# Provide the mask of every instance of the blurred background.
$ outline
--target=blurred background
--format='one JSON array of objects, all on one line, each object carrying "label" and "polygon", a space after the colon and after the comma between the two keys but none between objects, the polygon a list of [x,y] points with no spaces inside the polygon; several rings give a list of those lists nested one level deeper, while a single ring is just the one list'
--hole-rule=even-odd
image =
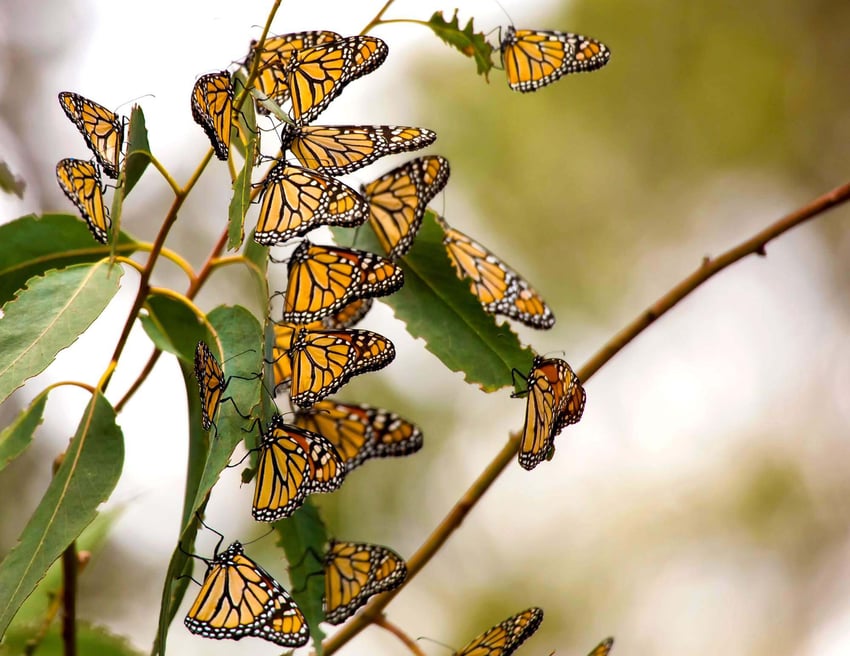
[{"label": "blurred background", "polygon": [[[388,608],[388,618],[409,632],[459,648],[484,629],[531,604],[544,607],[547,619],[519,654],[584,655],[605,636],[615,635],[614,655],[718,654],[833,656],[850,651],[850,208],[841,208],[769,244],[766,258],[749,258],[710,281],[642,335],[589,381],[585,419],[560,434],[554,459],[529,473],[512,464],[434,560]],[[516,26],[581,32],[603,40],[614,53],[605,70],[566,78],[532,95],[509,92],[500,70],[485,83],[472,64],[419,25],[386,25],[373,31],[390,45],[390,58],[379,71],[350,86],[320,119],[326,123],[395,123],[428,126],[440,135],[431,150],[451,160],[452,181],[432,206],[525,274],[552,306],[559,322],[547,333],[515,328],[538,353],[561,353],[576,369],[620,328],[701,263],[847,179],[850,162],[850,4],[835,0],[713,3],[501,0]],[[194,79],[243,58],[271,3],[208,1],[119,3],[102,0],[5,0],[0,9],[0,154],[28,184],[24,200],[0,198],[2,221],[32,212],[74,211],[55,184],[54,163],[64,156],[89,157],[82,139],[57,104],[58,91],[75,91],[125,114],[138,101],[145,110],[153,152],[183,182],[210,146],[188,110]],[[349,384],[337,398],[389,407],[422,426],[426,448],[406,459],[367,463],[336,494],[318,498],[332,535],[389,545],[408,557],[524,420],[524,403],[503,392],[485,395],[449,372],[381,305],[363,323],[393,339],[400,353],[392,367]],[[123,509],[110,538],[80,578],[80,614],[148,651],[154,635],[164,572],[177,536],[186,458],[185,394],[174,359],[165,356],[120,418],[127,449],[124,475],[107,507]],[[51,394],[46,420],[32,448],[0,476],[0,552],[9,551],[49,482],[51,464],[75,429],[86,395],[64,388]],[[123,291],[100,320],[49,370],[0,408],[3,426],[48,382],[70,379],[97,382],[134,295],[135,273],[126,273]],[[230,188],[226,167],[212,162],[167,242],[199,267],[225,224]],[[312,28],[358,33],[384,2],[288,1],[279,11],[272,33]],[[249,540],[264,531],[249,518],[251,487],[241,488],[235,470],[225,473],[210,502],[207,522],[233,539]],[[151,168],[124,209],[122,227],[142,240],[152,240],[171,200],[166,186]],[[261,640],[212,642],[189,634],[177,618],[168,647],[181,654],[275,654],[281,649]],[[216,273],[198,301],[204,309],[254,296],[246,274],[232,266]],[[147,337],[137,329],[109,391],[114,403],[128,388],[151,352]],[[343,653],[400,654],[407,650],[393,637],[373,627],[347,646]],[[510,21],[495,2],[458,2],[462,26],[471,15],[485,33]],[[386,17],[427,19],[438,8],[450,14],[455,6],[398,0]],[[268,537],[248,552],[281,579],[286,571]],[[185,290],[182,274],[163,261],[154,282]],[[401,162],[384,160],[348,178],[365,183]],[[198,551],[211,554],[216,537],[200,536]],[[448,653],[439,644],[420,643],[428,654]]]}]

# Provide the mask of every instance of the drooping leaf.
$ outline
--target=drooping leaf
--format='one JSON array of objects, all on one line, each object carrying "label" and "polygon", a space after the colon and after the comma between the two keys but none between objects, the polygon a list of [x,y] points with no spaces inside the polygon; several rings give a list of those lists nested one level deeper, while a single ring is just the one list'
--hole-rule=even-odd
[{"label": "drooping leaf", "polygon": [[[105,628],[78,620],[76,632],[76,646],[78,654],[97,654],[97,656],[142,656],[140,652],[133,647],[127,638],[113,634]],[[39,656],[63,656],[66,652],[63,638],[57,621],[43,637],[38,636],[39,626],[24,627],[10,630],[4,637],[4,644],[0,648],[0,656],[25,654],[28,642],[37,636],[42,639],[38,642],[38,649],[35,653]]]},{"label": "drooping leaf", "polygon": [[46,404],[48,391],[43,391],[31,402],[29,406],[21,411],[16,419],[0,433],[0,472],[10,462],[24,452],[31,442],[35,431],[42,422],[44,409]]},{"label": "drooping leaf", "polygon": [[43,276],[32,278],[14,299],[3,306],[4,315],[0,321],[0,402],[28,379],[44,370],[54,359],[57,353],[72,344],[102,312],[118,290],[122,269],[117,267],[111,269],[103,262],[93,264],[76,265],[65,269],[49,271]]},{"label": "drooping leaf", "polygon": [[[259,323],[245,308],[220,306],[208,314],[208,319],[215,333],[208,344],[223,367],[228,386],[224,395],[234,400],[221,403],[214,427],[209,433],[196,430],[200,425],[200,410],[194,406],[197,389],[188,366],[183,371],[190,401],[191,419],[194,425],[190,428],[189,473],[183,513],[184,523],[179,540],[186,552],[192,549],[198,528],[196,512],[204,507],[210,490],[227,464],[234,449],[252,426],[252,419],[243,419],[235,409],[249,416],[260,403],[262,386],[256,374],[262,370],[262,333]],[[157,638],[153,650],[154,654],[164,653],[168,628],[176,613],[187,587],[187,581],[177,578],[191,570],[192,563],[179,548],[175,548],[169,566],[164,586]]]},{"label": "drooping leaf", "polygon": [[141,322],[146,332],[159,350],[177,355],[184,362],[193,364],[197,342],[202,340],[209,344],[213,339],[209,330],[189,305],[171,296],[151,293],[145,304],[146,313],[141,316]]},{"label": "drooping leaf", "polygon": [[484,33],[476,32],[471,18],[461,30],[456,9],[451,21],[446,21],[442,11],[435,12],[428,22],[428,26],[446,43],[459,51],[468,57],[473,58],[476,64],[478,74],[482,75],[487,79],[489,71],[493,68],[492,55],[494,48],[487,42]]},{"label": "drooping leaf", "polygon": [[[517,336],[506,323],[497,324],[492,316],[484,312],[478,300],[471,294],[468,281],[459,279],[449,259],[443,242],[443,231],[428,210],[413,247],[400,261],[405,273],[405,283],[402,289],[382,300],[394,309],[396,317],[405,323],[410,334],[423,339],[427,348],[451,370],[464,372],[466,382],[477,384],[485,391],[491,392],[512,384],[512,370],[529,371],[533,358],[531,350],[521,345]],[[380,246],[372,230],[365,224],[358,232],[357,247],[381,253]]]},{"label": "drooping leaf", "polygon": [[[134,105],[131,112],[128,130],[128,149],[125,170],[125,183],[123,189],[123,197],[127,196],[143,174],[150,162],[150,147],[144,114],[140,105]],[[115,193],[121,193],[120,189]]]},{"label": "drooping leaf", "polygon": [[315,649],[318,656],[322,654],[322,641],[325,636],[319,624],[324,618],[322,603],[325,584],[322,557],[328,539],[326,527],[310,498],[289,518],[279,521],[274,524],[278,537],[278,543],[283,549],[289,564],[289,570],[293,597],[307,619]]},{"label": "drooping leaf", "polygon": [[255,156],[256,138],[249,138],[245,151],[246,158],[243,167],[237,176],[233,184],[233,193],[228,212],[228,250],[234,250],[240,247],[244,238],[244,223],[245,217],[251,204],[252,178],[253,164]]},{"label": "drooping leaf", "polygon": [[256,141],[255,152],[259,149],[259,131],[257,127],[255,107],[250,94],[246,96],[240,108],[236,109],[235,104],[246,85],[247,77],[244,71],[240,69],[231,76],[234,88],[234,110],[231,143],[243,158],[247,160],[247,148],[250,140]]},{"label": "drooping leaf", "polygon": [[23,179],[16,176],[11,170],[5,161],[0,160],[0,190],[17,196],[22,199],[26,185]]},{"label": "drooping leaf", "polygon": [[[96,262],[110,254],[110,247],[96,242],[84,222],[77,216],[66,214],[48,214],[40,217],[27,215],[0,226],[0,304],[6,303],[31,278],[50,270],[87,262]],[[129,236],[122,232],[117,238],[117,253],[129,254],[137,250],[137,243]]]},{"label": "drooping leaf", "polygon": [[97,506],[109,497],[121,473],[124,451],[122,434],[115,422],[115,411],[102,394],[96,394],[86,408],[77,430],[59,467],[41,501],[20,536],[18,543],[0,563],[0,634],[4,633],[18,609],[45,574],[50,566],[95,517]]}]

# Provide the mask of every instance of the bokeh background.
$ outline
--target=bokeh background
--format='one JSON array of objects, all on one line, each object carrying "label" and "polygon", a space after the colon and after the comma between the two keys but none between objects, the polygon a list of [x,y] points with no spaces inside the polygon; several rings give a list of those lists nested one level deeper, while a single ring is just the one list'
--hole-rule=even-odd
[{"label": "bokeh background", "polygon": [[[626,348],[589,382],[585,419],[558,437],[555,459],[530,473],[512,465],[437,556],[388,609],[388,617],[408,632],[459,647],[485,628],[532,604],[544,607],[547,619],[520,654],[584,654],[607,634],[616,636],[615,655],[712,654],[833,656],[850,652],[850,209],[841,208],[771,243],[766,258],[747,258],[703,287]],[[497,70],[486,84],[472,64],[420,26],[396,24],[374,30],[391,45],[386,66],[348,88],[322,117],[323,123],[413,123],[437,130],[436,151],[451,160],[453,180],[433,204],[451,223],[482,241],[527,276],[548,300],[559,320],[550,332],[516,331],[540,353],[562,353],[577,368],[616,331],[701,263],[846,179],[850,157],[850,4],[836,0],[685,3],[675,1],[501,1],[517,26],[578,31],[604,40],[614,53],[607,69],[571,77],[532,95],[512,94]],[[73,211],[54,181],[54,163],[64,156],[89,157],[84,144],[55,101],[60,90],[74,90],[126,114],[136,98],[145,110],[153,152],[183,182],[209,146],[189,112],[189,93],[196,77],[241,59],[264,21],[270,2],[5,0],[0,9],[0,154],[28,183],[24,200],[0,199],[3,221],[31,212]],[[371,463],[353,474],[339,493],[318,499],[333,535],[387,544],[406,556],[412,553],[523,420],[524,404],[503,392],[485,395],[448,371],[381,306],[364,323],[392,337],[400,354],[390,369],[352,382],[339,398],[382,405],[417,421],[426,435],[425,449],[409,459]],[[80,578],[80,616],[115,631],[146,652],[154,636],[162,579],[177,534],[186,456],[185,395],[174,360],[166,356],[120,418],[127,442],[126,471],[108,506],[122,511],[109,540]],[[52,394],[46,420],[29,452],[0,475],[0,551],[8,552],[48,483],[51,463],[76,427],[85,396],[65,388]],[[47,383],[70,378],[97,382],[134,294],[132,272],[105,316],[45,373],[0,409],[4,424]],[[167,244],[200,266],[225,222],[230,187],[226,168],[214,162],[186,206]],[[288,1],[278,13],[273,32],[323,28],[356,34],[382,4],[377,2]],[[226,473],[210,501],[208,522],[234,540],[262,534],[249,517],[250,494],[234,471]],[[124,209],[123,227],[141,239],[152,240],[170,201],[166,185],[150,170]],[[281,649],[259,640],[213,642],[191,635],[176,621],[168,645],[179,654],[275,654]],[[215,274],[198,302],[204,309],[253,297],[246,275],[233,266]],[[138,329],[108,395],[116,402],[140,370],[152,347]],[[472,15],[484,32],[509,23],[497,3],[458,1],[462,24]],[[407,650],[377,627],[359,636],[343,653],[398,654]],[[441,5],[398,0],[386,16],[426,19]],[[267,537],[248,552],[283,579],[286,570]],[[368,181],[400,162],[383,161],[348,178],[353,184]],[[185,290],[180,273],[163,262],[155,282]],[[216,537],[202,534],[198,548],[211,553]],[[442,646],[421,642],[427,654],[447,654]]]}]

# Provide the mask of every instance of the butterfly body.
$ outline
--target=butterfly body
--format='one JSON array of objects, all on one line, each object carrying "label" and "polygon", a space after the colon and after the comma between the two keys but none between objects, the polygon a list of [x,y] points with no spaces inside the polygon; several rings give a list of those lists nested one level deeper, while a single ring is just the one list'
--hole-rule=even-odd
[{"label": "butterfly body", "polygon": [[338,489],[344,479],[345,467],[334,446],[322,436],[285,423],[280,415],[274,415],[267,431],[263,431],[258,462],[255,492],[252,510],[253,517],[259,521],[273,522],[290,515],[301,506],[309,494],[329,492]]},{"label": "butterfly body", "polygon": [[309,409],[296,412],[294,424],[322,435],[334,445],[345,463],[347,473],[372,458],[400,457],[415,453],[423,446],[423,435],[419,428],[392,412],[371,406],[342,403],[326,399],[316,403]]},{"label": "butterfly body", "polygon": [[282,161],[270,170],[263,184],[261,205],[254,239],[262,245],[280,244],[296,237],[301,236],[322,225],[346,227],[356,227],[366,220],[369,206],[358,193],[346,185],[322,173],[291,165]]},{"label": "butterfly body", "polygon": [[516,30],[513,26],[509,26],[501,43],[501,53],[510,88],[522,92],[534,91],[553,82],[565,74],[594,70],[603,67],[610,58],[610,50],[602,43],[594,39],[577,34],[554,31],[530,30]]},{"label": "butterfly body", "polygon": [[193,88],[191,99],[191,107],[193,118],[204,130],[209,138],[218,159],[226,161],[228,156],[233,117],[233,91],[230,74],[226,71],[203,75],[196,82]]},{"label": "butterfly body", "polygon": [[108,241],[108,236],[111,223],[108,210],[104,204],[103,193],[100,177],[100,173],[96,164],[88,161],[71,158],[66,158],[57,163],[56,172],[59,184],[65,194],[78,208],[89,229],[96,240],[105,245]]},{"label": "butterfly body", "polygon": [[554,438],[568,425],[579,421],[583,413],[586,400],[586,394],[578,378],[566,362],[557,358],[547,359],[536,356],[527,379],[527,403],[525,424],[521,438],[518,458],[521,466],[529,471],[549,456],[554,444]]},{"label": "butterfly body", "polygon": [[390,125],[364,126],[345,125],[339,126],[303,126],[284,124],[282,131],[282,150],[290,150],[295,158],[304,166],[331,175],[340,175],[350,173],[371,163],[384,156],[421,149],[434,142],[436,135],[433,131],[422,128]]},{"label": "butterfly body", "polygon": [[332,541],[325,559],[325,591],[324,602],[325,620],[332,624],[340,624],[350,617],[374,595],[394,589],[404,581],[407,575],[406,563],[396,552],[384,546],[365,543]]},{"label": "butterfly body", "polygon": [[283,322],[306,323],[316,321],[341,309],[357,298],[384,296],[395,292],[403,285],[404,279],[402,269],[386,259],[366,251],[339,247],[320,246],[304,241],[289,258],[287,287],[284,293]]},{"label": "butterfly body", "polygon": [[208,638],[238,640],[247,636],[259,637],[284,647],[300,647],[309,640],[309,631],[305,617],[286,591],[274,578],[245,554],[240,542],[235,542],[209,562],[203,584],[184,621],[189,631]]},{"label": "butterfly body", "polygon": [[97,103],[72,92],[60,92],[59,97],[60,104],[67,115],[84,137],[87,144],[106,175],[114,179],[118,178],[123,144],[125,119]]},{"label": "butterfly body", "polygon": [[526,640],[536,631],[543,619],[543,612],[541,608],[533,607],[510,617],[478,636],[462,649],[454,654],[454,656],[510,656]]},{"label": "butterfly body", "polygon": [[361,193],[369,204],[369,221],[382,247],[391,259],[401,257],[409,250],[418,231],[427,205],[448,181],[450,170],[447,159],[439,156],[422,156],[409,161],[368,184],[361,187]]}]

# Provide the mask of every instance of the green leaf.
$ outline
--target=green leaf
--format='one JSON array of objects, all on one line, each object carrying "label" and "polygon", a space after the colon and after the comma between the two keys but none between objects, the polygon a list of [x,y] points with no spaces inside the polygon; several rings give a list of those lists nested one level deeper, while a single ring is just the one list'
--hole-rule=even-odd
[{"label": "green leaf", "polygon": [[[427,348],[451,370],[464,372],[466,382],[478,384],[484,391],[491,392],[512,384],[512,370],[529,371],[534,353],[527,347],[522,347],[517,336],[506,323],[497,325],[493,317],[485,312],[469,288],[469,281],[459,279],[448,257],[443,241],[444,233],[428,210],[413,247],[400,261],[405,274],[405,283],[401,290],[383,300],[394,309],[396,317],[406,323],[410,335],[424,339]],[[380,246],[372,230],[365,225],[358,232],[357,247],[381,253]]]},{"label": "green leaf", "polygon": [[322,559],[328,538],[326,527],[310,498],[289,518],[279,521],[274,524],[278,537],[278,543],[283,549],[289,564],[289,571],[293,597],[307,619],[317,656],[322,654],[322,639],[326,636],[320,627],[320,622],[324,620],[322,601],[324,593],[324,572]]},{"label": "green leaf", "polygon": [[[107,629],[84,622],[78,620],[77,627],[76,654],[96,654],[100,656],[140,656],[141,652],[132,647],[127,638],[110,633]],[[26,649],[28,641],[38,636],[39,626],[28,627],[10,630],[4,638],[5,642],[0,649],[0,656],[16,656],[27,653]],[[58,622],[54,624],[38,644],[38,649],[35,653],[39,656],[63,656],[66,652],[65,645],[60,633]]]},{"label": "green leaf", "polygon": [[[231,143],[244,159],[248,159],[246,154],[249,141],[259,141],[259,132],[257,128],[256,113],[251,96],[247,95],[239,111],[234,113]],[[247,76],[244,70],[239,69],[231,76],[235,95],[239,96],[247,81]]]},{"label": "green leaf", "polygon": [[108,499],[121,473],[124,453],[122,433],[115,422],[115,411],[104,397],[97,393],[88,405],[62,462],[37,508],[20,536],[18,543],[0,564],[0,634],[4,633],[15,613],[45,574],[50,566],[94,518],[99,504]]},{"label": "green leaf", "polygon": [[235,250],[242,244],[244,237],[244,220],[251,203],[252,182],[251,182],[256,145],[256,139],[252,133],[246,148],[246,158],[242,169],[237,176],[233,184],[233,196],[230,203],[228,213],[228,250]]},{"label": "green leaf", "polygon": [[0,472],[10,462],[17,457],[30,445],[35,431],[42,422],[43,414],[47,399],[48,391],[42,391],[31,403],[28,407],[21,411],[16,419],[0,433]]},{"label": "green leaf", "polygon": [[451,21],[446,21],[442,11],[435,12],[427,23],[437,36],[441,38],[444,42],[458,50],[466,56],[475,59],[478,75],[483,75],[487,80],[489,71],[493,68],[492,55],[494,48],[487,42],[484,34],[480,32],[475,32],[472,17],[463,29],[460,28],[457,14],[458,10],[456,9]]},{"label": "green leaf", "polygon": [[[145,119],[141,106],[134,105],[131,112],[128,130],[128,149],[125,168],[125,183],[123,189],[123,197],[127,196],[143,174],[150,162],[151,156]],[[118,190],[115,194],[121,194],[122,190]]]},{"label": "green leaf", "polygon": [[53,360],[58,352],[72,344],[102,312],[118,290],[122,271],[120,267],[111,268],[104,262],[79,265],[49,272],[43,276],[30,279],[25,289],[3,307],[4,315],[0,322],[0,402],[28,379],[44,370]]},{"label": "green leaf", "polygon": [[[50,270],[86,262],[97,262],[110,254],[110,247],[94,241],[86,225],[79,217],[66,214],[49,214],[43,216],[27,215],[0,226],[0,304],[6,303],[30,278]],[[130,254],[137,249],[136,241],[122,232],[117,239],[117,251],[122,254]]]},{"label": "green leaf", "polygon": [[[212,311],[207,317],[216,334],[208,344],[223,366],[225,378],[228,384],[225,396],[234,399],[220,404],[213,432],[217,432],[217,437],[210,438],[206,432],[194,430],[200,426],[200,411],[193,408],[191,417],[194,424],[190,431],[189,474],[188,479],[194,489],[187,487],[183,512],[184,524],[179,541],[187,552],[192,549],[198,528],[196,513],[205,505],[209,492],[228,463],[233,451],[252,426],[252,421],[241,417],[234,407],[234,403],[243,414],[250,415],[260,403],[262,387],[260,378],[250,378],[262,370],[262,349],[263,339],[260,324],[245,308],[221,306]],[[190,571],[192,562],[176,547],[170,562],[164,586],[157,638],[153,648],[153,654],[164,653],[168,628],[176,613],[187,587],[187,582],[177,577]],[[184,375],[191,404],[198,394],[197,387],[190,379],[190,369],[185,367]]]},{"label": "green leaf", "polygon": [[159,350],[177,355],[184,362],[193,363],[197,343],[202,340],[209,344],[213,338],[208,328],[195,313],[190,305],[171,296],[152,293],[148,298],[145,304],[146,313],[140,317],[143,328]]},{"label": "green leaf", "polygon": [[26,184],[22,179],[14,175],[5,161],[0,160],[0,190],[17,196],[22,199]]}]

